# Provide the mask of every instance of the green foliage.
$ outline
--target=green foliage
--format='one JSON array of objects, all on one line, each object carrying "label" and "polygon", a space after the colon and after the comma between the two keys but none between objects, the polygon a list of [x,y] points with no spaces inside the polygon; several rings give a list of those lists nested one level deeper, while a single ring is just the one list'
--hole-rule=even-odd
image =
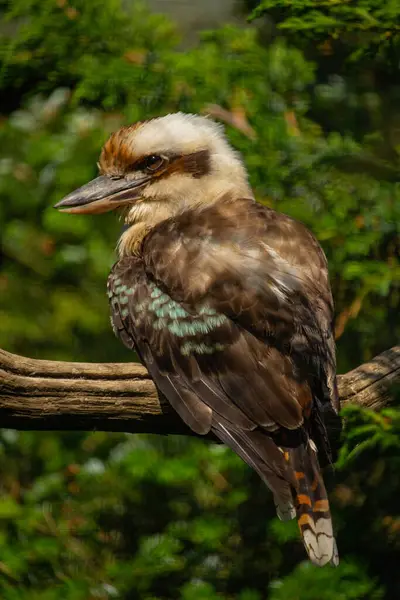
[{"label": "green foliage", "polygon": [[[228,112],[228,138],[243,154],[257,199],[301,219],[316,233],[328,255],[337,313],[338,351],[341,370],[347,370],[397,342],[400,332],[398,316],[400,287],[399,246],[400,196],[397,142],[381,118],[386,99],[371,86],[358,93],[345,78],[326,79],[323,62],[311,63],[293,43],[293,34],[268,44],[261,43],[255,31],[228,26],[203,34],[200,44],[183,53],[173,26],[163,17],[148,14],[140,5],[126,12],[117,0],[87,1],[14,0],[6,11],[7,26],[1,42],[1,94],[4,117],[0,123],[0,199],[1,263],[0,346],[25,355],[57,359],[123,361],[133,358],[113,336],[109,324],[105,284],[120,226],[112,216],[74,217],[57,213],[51,206],[67,193],[96,175],[96,162],[103,140],[123,123],[171,111]],[[397,573],[400,547],[399,493],[399,409],[391,408],[379,414],[348,407],[345,412],[347,425],[336,472],[329,482],[342,563],[338,570],[315,568],[305,562],[295,523],[278,522],[269,493],[239,459],[225,448],[194,439],[75,433],[66,434],[2,431],[0,448],[0,597],[5,600],[173,599],[194,600],[221,598],[245,600],[277,599],[375,599],[400,597]],[[322,28],[309,29],[310,38],[319,40]],[[329,2],[331,7],[343,8],[344,2]]]},{"label": "green foliage", "polygon": [[[0,84],[9,93],[3,98],[4,106],[9,107],[19,103],[21,94],[32,94],[32,90],[48,93],[61,86],[73,87],[76,91],[77,98],[83,98],[95,104],[110,108],[130,101],[130,89],[134,88],[137,78],[143,74],[143,62],[148,73],[151,69],[152,53],[160,46],[165,52],[177,41],[172,25],[160,15],[150,15],[137,3],[128,14],[122,9],[120,0],[108,0],[100,6],[95,0],[76,0],[73,5],[64,0],[20,0],[10,4],[4,20],[13,24],[12,35],[4,35],[0,38],[1,46]],[[149,77],[146,81],[149,91],[157,82]]]},{"label": "green foliage", "polygon": [[383,409],[380,413],[354,406],[351,406],[343,410],[343,416],[346,420],[347,435],[345,442],[342,446],[338,463],[338,467],[348,466],[356,462],[359,456],[364,457],[366,452],[377,452],[382,456],[387,455],[396,457],[400,465],[400,415],[398,410],[392,409]]},{"label": "green foliage", "polygon": [[371,579],[367,577],[357,565],[343,562],[333,573],[327,570],[316,570],[304,563],[295,569],[292,574],[283,581],[275,581],[271,586],[270,600],[285,600],[289,598],[293,600],[358,600],[362,599],[377,600],[382,599],[382,592]]},{"label": "green foliage", "polygon": [[400,5],[397,0],[389,0],[385,2],[378,0],[358,0],[353,2],[346,0],[261,0],[252,13],[252,19],[266,13],[276,19],[278,28],[286,34],[302,37],[314,41],[318,40],[323,43],[337,40],[350,47],[351,59],[356,61],[363,57],[386,62],[387,68],[397,70],[397,63],[400,51]]},{"label": "green foliage", "polygon": [[[63,358],[60,346],[65,348],[66,338],[71,340],[80,332],[81,345],[75,349],[84,358],[86,345],[85,336],[108,331],[107,317],[104,313],[103,290],[97,288],[99,279],[104,278],[111,262],[117,229],[113,228],[114,238],[104,235],[108,224],[100,222],[95,234],[88,236],[94,227],[90,220],[65,220],[50,207],[62,189],[65,194],[69,189],[94,175],[97,151],[104,137],[103,116],[80,109],[70,114],[62,114],[68,94],[59,88],[44,104],[33,99],[28,110],[15,112],[0,130],[2,147],[0,160],[2,175],[0,186],[3,270],[1,282],[2,290],[2,323],[1,342],[20,351],[39,355],[42,346]],[[40,307],[45,309],[39,313],[35,312]],[[83,285],[76,286],[78,279]]]}]

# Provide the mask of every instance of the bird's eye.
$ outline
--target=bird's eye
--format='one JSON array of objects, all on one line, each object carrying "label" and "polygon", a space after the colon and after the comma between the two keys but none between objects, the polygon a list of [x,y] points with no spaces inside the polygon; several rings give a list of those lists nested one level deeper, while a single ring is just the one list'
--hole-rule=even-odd
[{"label": "bird's eye", "polygon": [[167,160],[163,157],[158,155],[151,155],[147,157],[146,157],[143,162],[143,169],[149,172],[154,172],[161,168]]}]

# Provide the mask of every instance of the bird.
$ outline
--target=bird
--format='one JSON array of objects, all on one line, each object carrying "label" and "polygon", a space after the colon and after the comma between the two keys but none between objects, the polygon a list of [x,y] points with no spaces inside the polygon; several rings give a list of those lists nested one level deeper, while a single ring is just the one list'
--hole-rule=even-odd
[{"label": "bird", "polygon": [[198,435],[212,434],[242,458],[271,490],[279,519],[286,520],[296,518],[307,554],[314,565],[339,564],[328,498],[321,469],[333,462],[327,425],[340,417],[333,329],[333,304],[326,257],[316,238],[302,223],[256,201],[241,154],[229,144],[223,126],[206,116],[178,112],[160,116],[119,128],[104,144],[98,161],[99,176],[63,198],[54,208],[67,213],[93,214],[116,210],[121,213],[125,225],[117,246],[118,259],[110,273],[107,286],[113,330],[128,349],[135,350],[159,390],[190,429]]}]

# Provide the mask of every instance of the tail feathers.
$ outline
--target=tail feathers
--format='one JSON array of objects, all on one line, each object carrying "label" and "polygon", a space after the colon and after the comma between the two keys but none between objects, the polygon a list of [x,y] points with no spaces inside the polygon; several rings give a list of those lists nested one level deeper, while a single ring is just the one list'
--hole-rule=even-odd
[{"label": "tail feathers", "polygon": [[314,444],[310,441],[295,448],[279,448],[269,435],[261,430],[245,431],[234,428],[229,424],[213,419],[212,432],[227,445],[251,467],[255,470],[273,493],[278,517],[284,521],[297,518],[304,544],[310,559],[314,564],[322,566],[330,562],[335,567],[339,562],[336,544],[333,534],[327,494],[320,470]]},{"label": "tail feathers", "polygon": [[322,566],[330,562],[333,566],[337,566],[339,562],[338,552],[332,528],[332,522],[327,494],[319,466],[315,447],[313,442],[309,439],[308,443],[295,448],[290,448],[284,454],[288,457],[288,461],[293,469],[298,483],[296,494],[296,510],[298,523],[305,547],[310,559],[314,564]]}]

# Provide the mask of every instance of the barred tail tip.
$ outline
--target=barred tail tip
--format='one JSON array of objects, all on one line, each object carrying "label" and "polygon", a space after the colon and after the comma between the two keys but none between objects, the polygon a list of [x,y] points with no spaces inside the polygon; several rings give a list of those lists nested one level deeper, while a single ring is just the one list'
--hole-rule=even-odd
[{"label": "barred tail tip", "polygon": [[[336,542],[332,530],[332,524],[330,518],[321,518],[315,521],[308,515],[304,515],[299,519],[299,523],[305,548],[311,561],[318,566],[323,566],[329,563],[333,566],[338,566],[339,562],[339,557]],[[304,516],[310,519],[307,523],[307,527],[304,527],[301,521],[304,520]],[[310,526],[312,520],[312,527]]]},{"label": "barred tail tip", "polygon": [[[336,541],[333,535],[331,517],[314,519],[317,515],[303,514],[298,519],[298,524],[306,551],[312,563],[321,566],[329,563],[333,566],[338,566],[339,562],[339,556]],[[278,518],[282,521],[288,521],[296,518],[296,510],[293,504],[289,502],[285,503],[279,502],[275,503]]]},{"label": "barred tail tip", "polygon": [[339,565],[339,559],[336,542],[334,537],[328,497],[318,462],[316,447],[313,441],[309,439],[307,444],[289,450],[287,461],[292,466],[297,483],[295,495],[295,502],[298,524],[306,551],[311,561],[318,566],[323,566],[328,563],[334,566]]}]

